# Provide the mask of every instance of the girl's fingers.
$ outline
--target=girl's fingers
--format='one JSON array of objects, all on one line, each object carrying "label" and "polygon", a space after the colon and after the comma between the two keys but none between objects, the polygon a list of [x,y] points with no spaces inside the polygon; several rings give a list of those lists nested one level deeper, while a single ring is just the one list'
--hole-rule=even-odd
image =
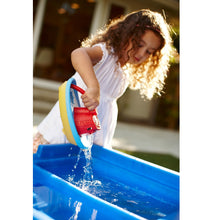
[{"label": "girl's fingers", "polygon": [[99,105],[97,103],[86,102],[85,104],[84,102],[85,108],[86,106],[89,110],[93,110]]},{"label": "girl's fingers", "polygon": [[96,108],[99,104],[99,100],[95,98],[91,98],[89,97],[85,94],[81,96],[82,100],[83,103],[85,107],[86,107],[90,110],[92,110]]},{"label": "girl's fingers", "polygon": [[88,108],[90,110],[91,110],[95,109],[98,105],[99,104],[98,101],[91,99],[93,100],[89,99],[84,99],[83,102],[84,106]]},{"label": "girl's fingers", "polygon": [[36,153],[38,149],[38,146],[41,144],[49,144],[49,142],[48,142],[43,138],[42,134],[41,134],[38,132],[33,139],[33,153]]}]

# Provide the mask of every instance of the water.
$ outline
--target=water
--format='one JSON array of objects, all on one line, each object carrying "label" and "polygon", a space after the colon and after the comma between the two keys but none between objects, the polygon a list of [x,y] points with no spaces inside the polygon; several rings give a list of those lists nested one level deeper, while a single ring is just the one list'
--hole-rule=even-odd
[{"label": "water", "polygon": [[[86,191],[92,185],[98,184],[96,183],[100,181],[93,181],[93,177],[92,162],[91,148],[89,148],[85,150],[80,149],[79,153],[78,153],[76,162],[71,171],[71,173],[66,176],[62,177],[69,182],[73,183],[76,186]],[[86,160],[86,163],[84,167],[83,165],[83,176],[81,172],[81,174],[82,178],[78,177],[78,180],[74,180],[77,175],[76,173],[78,169],[79,160],[80,160],[82,152],[83,153]]]},{"label": "water", "polygon": [[[133,188],[128,185],[111,180],[106,178],[102,176],[93,176],[91,148],[87,150],[80,150],[79,154],[78,154],[76,163],[74,166],[74,168],[70,174],[62,176],[62,178],[83,190],[108,202],[129,211],[148,219],[157,219],[160,217],[165,217],[169,213],[176,209],[175,205],[159,200],[151,195],[143,191],[139,190]],[[83,166],[83,175],[78,173],[77,174],[77,170],[82,152],[86,160],[85,166]],[[80,208],[78,207],[78,208],[80,212]]]},{"label": "water", "polygon": [[[78,219],[78,215],[81,209],[82,203],[77,201],[74,203],[75,210],[74,214],[68,219],[71,220],[77,220]],[[71,202],[68,204],[71,205]]]}]

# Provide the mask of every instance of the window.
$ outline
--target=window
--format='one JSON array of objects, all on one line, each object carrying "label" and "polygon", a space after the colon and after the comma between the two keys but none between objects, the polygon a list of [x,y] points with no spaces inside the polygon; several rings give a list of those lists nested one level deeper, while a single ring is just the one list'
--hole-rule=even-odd
[{"label": "window", "polygon": [[[74,70],[71,63],[70,55],[73,50],[80,46],[80,41],[81,41],[88,36],[92,19],[94,8],[96,4],[94,0],[67,1],[59,0],[47,0],[42,28],[34,67],[34,77],[49,79],[56,81],[64,81],[71,77],[75,71]],[[39,1],[34,0],[33,5],[33,12],[35,17],[36,12],[36,8]]]}]

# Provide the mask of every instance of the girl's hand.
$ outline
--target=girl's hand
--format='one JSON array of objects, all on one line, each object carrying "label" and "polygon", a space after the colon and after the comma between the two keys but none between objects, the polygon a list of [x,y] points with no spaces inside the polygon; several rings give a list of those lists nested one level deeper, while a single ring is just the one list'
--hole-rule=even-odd
[{"label": "girl's hand", "polygon": [[85,106],[86,107],[90,110],[94,110],[99,104],[100,96],[100,92],[98,87],[95,87],[91,88],[87,88],[87,89],[83,95],[81,97],[83,102]]},{"label": "girl's hand", "polygon": [[49,142],[48,142],[43,138],[42,133],[41,135],[38,131],[33,140],[33,153],[36,153],[38,149],[38,146],[42,144],[49,144]]}]

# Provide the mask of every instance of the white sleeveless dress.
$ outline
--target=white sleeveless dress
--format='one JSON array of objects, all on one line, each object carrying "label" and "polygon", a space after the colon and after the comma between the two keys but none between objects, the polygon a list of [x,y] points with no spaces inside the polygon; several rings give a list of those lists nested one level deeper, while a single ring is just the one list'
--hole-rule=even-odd
[{"label": "white sleeveless dress", "polygon": [[[97,108],[98,116],[101,126],[101,130],[94,132],[94,143],[98,145],[102,146],[106,148],[111,148],[111,143],[114,133],[116,126],[118,113],[118,109],[116,101],[125,91],[128,85],[127,77],[120,66],[116,62],[117,58],[108,52],[106,48],[105,43],[100,43],[93,46],[93,47],[98,46],[102,49],[103,53],[102,60],[93,67],[97,78],[99,82],[100,86],[100,103]],[[59,105],[58,101],[50,112],[45,118],[38,126],[38,130],[43,136],[50,144],[68,143],[68,141],[62,130],[63,128],[62,122],[60,116]],[[75,78],[78,86],[85,90],[87,88],[83,81],[77,72],[73,77]],[[81,106],[83,106],[81,99]]]}]

